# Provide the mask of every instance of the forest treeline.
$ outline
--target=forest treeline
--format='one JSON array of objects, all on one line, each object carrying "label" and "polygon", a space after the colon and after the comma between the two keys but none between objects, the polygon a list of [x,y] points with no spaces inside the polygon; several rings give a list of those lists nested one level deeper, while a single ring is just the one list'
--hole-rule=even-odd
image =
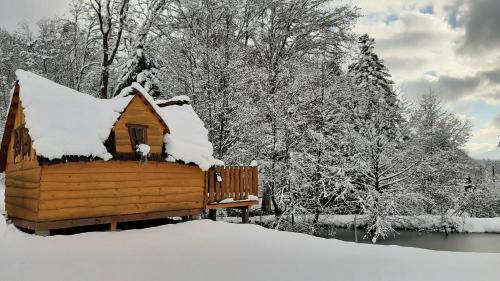
[{"label": "forest treeline", "polygon": [[[79,91],[102,98],[111,98],[133,82],[138,82],[157,99],[186,94],[205,123],[214,147],[214,155],[229,164],[249,164],[253,159],[259,162],[264,213],[273,213],[280,218],[279,228],[307,232],[313,229],[320,214],[369,214],[371,234],[384,237],[393,230],[388,216],[397,215],[440,214],[466,214],[474,216],[498,216],[498,192],[495,188],[495,176],[489,164],[471,159],[462,149],[470,135],[470,124],[447,110],[432,90],[425,91],[418,102],[410,103],[403,100],[394,85],[389,71],[374,50],[375,42],[369,35],[356,35],[353,29],[362,11],[344,1],[304,0],[71,0],[68,17],[41,19],[35,29],[22,22],[14,33],[0,29],[0,87],[3,94],[1,105],[4,120],[9,102],[9,92],[15,80],[15,70],[19,68],[31,71]],[[316,219],[310,222],[294,218],[314,214]]]}]

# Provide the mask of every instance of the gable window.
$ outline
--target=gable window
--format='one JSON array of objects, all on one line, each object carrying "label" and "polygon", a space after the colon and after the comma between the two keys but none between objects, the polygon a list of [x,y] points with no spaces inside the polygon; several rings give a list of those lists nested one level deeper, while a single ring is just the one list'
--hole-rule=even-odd
[{"label": "gable window", "polygon": [[23,126],[21,130],[22,138],[22,155],[29,155],[31,147],[31,139],[28,132],[28,129]]},{"label": "gable window", "polygon": [[19,127],[14,130],[14,147],[13,145],[14,151],[14,156],[17,156],[21,154],[22,148],[22,140],[21,127]]},{"label": "gable window", "polygon": [[21,125],[14,130],[14,156],[20,156],[29,155],[31,147],[31,139],[28,132],[28,129],[23,126],[25,125]]},{"label": "gable window", "polygon": [[148,126],[144,125],[136,124],[127,124],[128,129],[131,143],[132,144],[132,148],[135,152],[137,145],[142,144],[147,144],[147,130]]}]

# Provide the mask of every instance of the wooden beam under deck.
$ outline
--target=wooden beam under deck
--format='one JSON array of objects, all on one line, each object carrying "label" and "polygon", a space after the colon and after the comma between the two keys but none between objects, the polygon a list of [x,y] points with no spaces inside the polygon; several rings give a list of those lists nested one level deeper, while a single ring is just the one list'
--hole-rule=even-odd
[{"label": "wooden beam under deck", "polygon": [[260,204],[258,200],[250,200],[248,201],[244,201],[225,203],[212,203],[207,205],[206,208],[207,209],[213,209],[230,208],[247,207]]},{"label": "wooden beam under deck", "polygon": [[121,222],[138,221],[164,218],[197,215],[202,214],[202,209],[190,209],[186,210],[167,211],[150,213],[143,213],[124,215],[89,218],[76,219],[55,221],[39,222],[30,221],[16,218],[10,218],[14,224],[14,225],[28,229],[35,230],[46,230],[66,228],[91,225],[106,224],[111,224]]}]

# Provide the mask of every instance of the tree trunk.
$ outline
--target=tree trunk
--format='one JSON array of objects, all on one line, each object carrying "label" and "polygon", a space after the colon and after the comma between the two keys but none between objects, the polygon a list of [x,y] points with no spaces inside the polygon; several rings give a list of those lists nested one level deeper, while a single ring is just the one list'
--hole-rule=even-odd
[{"label": "tree trunk", "polygon": [[272,210],[271,205],[271,191],[269,186],[266,186],[263,193],[263,197],[262,201],[261,210],[264,214],[268,214],[271,213]]},{"label": "tree trunk", "polygon": [[271,200],[273,204],[274,212],[275,216],[277,217],[281,216],[282,212],[283,213],[281,209],[277,203],[276,198],[275,200],[274,191],[273,194],[271,196]]},{"label": "tree trunk", "polygon": [[319,217],[321,212],[319,208],[316,208],[315,210],[315,214],[314,218],[313,223],[316,224],[319,222]]},{"label": "tree trunk", "polygon": [[101,74],[101,78],[100,93],[99,97],[103,99],[107,99],[108,97],[107,93],[108,93],[109,74],[109,71],[107,66],[103,65],[103,68]]}]

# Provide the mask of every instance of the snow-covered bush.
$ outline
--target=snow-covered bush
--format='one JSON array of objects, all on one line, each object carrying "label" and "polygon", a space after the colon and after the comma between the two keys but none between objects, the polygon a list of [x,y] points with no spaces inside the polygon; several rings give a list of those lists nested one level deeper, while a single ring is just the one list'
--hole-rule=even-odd
[{"label": "snow-covered bush", "polygon": [[469,190],[463,193],[465,194],[459,198],[457,209],[454,213],[461,215],[468,215],[472,217],[491,217],[500,216],[500,191],[496,188],[489,188],[486,186],[480,186],[473,190]]}]

